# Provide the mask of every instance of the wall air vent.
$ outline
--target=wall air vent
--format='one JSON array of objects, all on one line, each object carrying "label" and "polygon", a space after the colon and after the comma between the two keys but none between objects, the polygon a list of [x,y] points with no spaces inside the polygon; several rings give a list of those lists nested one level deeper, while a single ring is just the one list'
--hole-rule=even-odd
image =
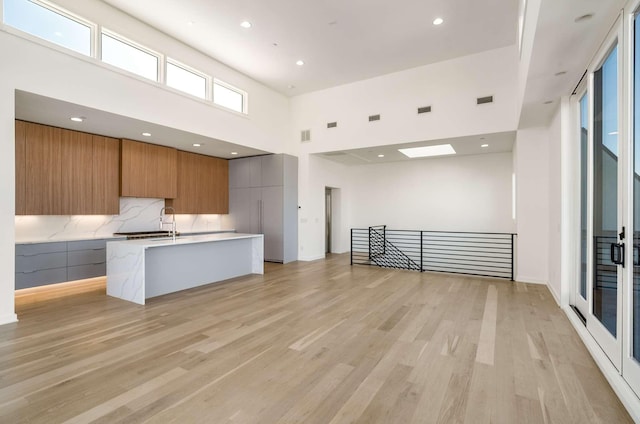
[{"label": "wall air vent", "polygon": [[494,102],[493,101],[493,96],[485,96],[487,97],[483,97],[477,98],[477,105],[485,104]]},{"label": "wall air vent", "polygon": [[301,142],[307,142],[311,141],[311,130],[302,130],[301,133]]},{"label": "wall air vent", "polygon": [[423,107],[419,107],[418,110],[418,114],[428,113],[431,112],[431,106],[425,106]]},{"label": "wall air vent", "polygon": [[336,123],[338,122],[329,122],[331,123],[327,123],[327,128],[336,128],[338,124]]},{"label": "wall air vent", "polygon": [[369,122],[378,121],[381,119],[380,114],[376,114],[378,115],[372,115],[368,117]]}]

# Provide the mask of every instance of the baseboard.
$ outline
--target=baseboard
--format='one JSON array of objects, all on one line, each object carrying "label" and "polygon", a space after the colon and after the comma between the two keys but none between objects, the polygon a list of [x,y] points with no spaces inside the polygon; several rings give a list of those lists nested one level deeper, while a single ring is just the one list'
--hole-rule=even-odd
[{"label": "baseboard", "polygon": [[548,282],[531,277],[523,276],[515,276],[515,281],[524,283],[537,284],[548,285]]},{"label": "baseboard", "polygon": [[8,324],[10,323],[14,323],[18,321],[17,316],[14,312],[13,314],[9,314],[1,316],[0,317],[0,325]]},{"label": "baseboard", "polygon": [[563,309],[563,310],[574,328],[582,340],[594,360],[614,391],[630,415],[634,422],[640,423],[640,400],[612,364],[575,313],[569,306]]},{"label": "baseboard", "polygon": [[321,254],[323,255],[309,256],[303,256],[299,257],[298,261],[313,261],[323,259],[325,258],[325,254]]},{"label": "baseboard", "polygon": [[562,307],[559,296],[558,295],[555,291],[550,284],[547,284],[547,288],[548,288],[552,295],[552,296],[556,302],[556,304],[560,307]]}]

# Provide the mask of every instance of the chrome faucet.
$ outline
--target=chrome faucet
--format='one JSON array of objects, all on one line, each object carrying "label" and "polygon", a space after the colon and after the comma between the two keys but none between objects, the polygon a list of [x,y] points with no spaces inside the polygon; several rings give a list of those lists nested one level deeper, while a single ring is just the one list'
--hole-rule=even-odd
[{"label": "chrome faucet", "polygon": [[[160,212],[160,230],[163,231],[166,224],[171,224],[171,235],[174,243],[176,239],[176,229],[175,212],[174,208],[169,206],[170,207],[163,207]],[[171,210],[172,218],[171,222],[165,222],[163,218],[165,214],[165,213],[170,210]]]}]

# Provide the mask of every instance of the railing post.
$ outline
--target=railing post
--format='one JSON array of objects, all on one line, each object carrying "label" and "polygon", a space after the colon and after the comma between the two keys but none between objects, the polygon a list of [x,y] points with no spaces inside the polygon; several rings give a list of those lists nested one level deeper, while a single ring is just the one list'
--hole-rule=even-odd
[{"label": "railing post", "polygon": [[511,234],[511,281],[514,281],[514,239],[515,235],[513,234]]},{"label": "railing post", "polygon": [[383,255],[386,255],[386,225],[384,225],[383,228]]},{"label": "railing post", "polygon": [[353,227],[350,231],[350,264],[352,267],[353,263]]},{"label": "railing post", "polygon": [[368,230],[368,252],[369,260],[370,262],[372,258],[371,251],[371,237],[372,227],[369,227]]},{"label": "railing post", "polygon": [[422,272],[424,271],[423,262],[423,231],[420,231],[420,272]]}]

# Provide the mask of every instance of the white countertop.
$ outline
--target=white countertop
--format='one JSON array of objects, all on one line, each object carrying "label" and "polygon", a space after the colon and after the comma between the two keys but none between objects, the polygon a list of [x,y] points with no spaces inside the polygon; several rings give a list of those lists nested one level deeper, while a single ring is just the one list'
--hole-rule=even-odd
[{"label": "white countertop", "polygon": [[156,247],[162,247],[200,243],[207,243],[211,242],[250,238],[263,237],[262,234],[227,233],[218,233],[216,234],[210,234],[187,236],[178,236],[175,241],[170,237],[148,239],[118,240],[110,241],[109,244],[125,244],[129,246],[136,246],[144,249]]},{"label": "white countertop", "polygon": [[[94,240],[122,241],[126,240],[126,236],[117,235],[110,235],[90,235],[68,236],[64,236],[49,238],[26,237],[22,238],[16,237],[15,244],[29,244],[62,242]],[[204,231],[184,232],[180,233],[184,237],[193,237],[197,235],[208,235],[224,233],[235,233],[234,228],[229,230],[220,230]]]}]

